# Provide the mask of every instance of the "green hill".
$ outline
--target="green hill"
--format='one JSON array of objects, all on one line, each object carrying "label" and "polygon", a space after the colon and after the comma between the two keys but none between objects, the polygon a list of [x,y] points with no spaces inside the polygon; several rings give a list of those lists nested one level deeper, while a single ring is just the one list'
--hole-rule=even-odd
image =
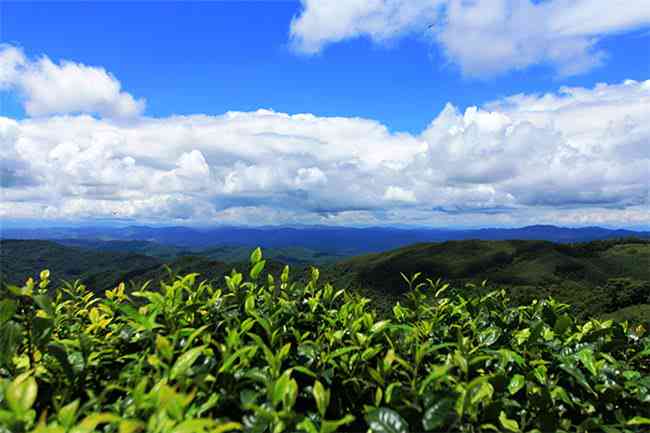
[{"label": "green hill", "polygon": [[[459,284],[489,282],[488,287],[508,287],[510,297],[517,303],[526,303],[541,296],[552,296],[573,306],[576,314],[615,314],[619,310],[650,303],[650,240],[623,239],[574,244],[559,244],[543,241],[486,241],[476,240],[418,244],[382,253],[360,256],[334,263],[335,255],[320,256],[314,251],[301,248],[283,248],[264,253],[268,259],[267,270],[277,277],[285,263],[297,270],[320,264],[322,277],[340,287],[352,288],[373,299],[380,309],[388,311],[408,288],[401,274],[410,275],[421,272],[420,281],[439,278]],[[201,278],[220,284],[232,268],[245,268],[251,250],[246,247],[217,247],[195,253],[157,249],[156,244],[141,242],[77,243],[73,246],[64,246],[50,241],[4,240],[0,242],[0,281],[19,285],[45,268],[52,269],[52,281],[78,279],[99,294],[123,281],[140,284],[147,280],[158,281],[168,275],[168,269],[177,274],[198,273]],[[158,252],[162,257],[154,257],[132,251]],[[628,317],[631,313],[625,309],[618,317]]]},{"label": "green hill", "polygon": [[145,255],[132,253],[101,251],[95,251],[74,247],[64,246],[50,241],[30,240],[0,240],[0,285],[9,284],[22,285],[29,277],[36,278],[41,269],[50,269],[52,273],[51,277],[52,281],[66,280],[71,282],[78,279],[93,289],[101,289],[112,288],[116,282],[128,279],[130,275],[141,273],[162,266],[163,260]]},{"label": "green hill", "polygon": [[[379,293],[390,296],[398,296],[407,290],[407,285],[400,273],[410,276],[421,272],[420,282],[427,278],[434,280],[439,278],[460,283],[480,283],[486,279],[491,286],[508,286],[514,301],[526,302],[538,297],[552,295],[565,302],[575,305],[578,310],[593,313],[611,312],[616,309],[647,302],[650,295],[650,242],[644,240],[624,239],[574,244],[558,244],[545,241],[483,241],[477,240],[419,244],[383,253],[360,256],[340,263],[330,271],[333,279],[346,287],[370,288]],[[620,303],[622,285],[633,293]]]},{"label": "green hill", "polygon": [[[234,254],[230,256],[226,255],[226,249],[215,250],[209,255],[172,255],[172,259],[167,260],[142,254],[107,250],[99,250],[89,247],[90,243],[75,243],[79,246],[65,246],[51,241],[31,240],[0,240],[0,287],[5,284],[22,285],[29,277],[36,278],[42,269],[51,269],[51,280],[57,284],[64,280],[71,282],[78,280],[97,293],[103,294],[105,290],[111,289],[121,282],[136,286],[149,280],[157,282],[168,277],[170,271],[175,274],[199,273],[201,279],[216,283],[223,281],[223,277],[235,267],[245,268],[251,250],[246,248],[246,256],[242,248],[237,247]],[[111,243],[110,248],[132,248],[140,250],[152,251],[150,245],[129,242],[127,246]],[[267,263],[267,270],[278,275],[285,262],[271,259]],[[225,258],[225,260],[214,260],[213,256]],[[293,268],[301,269],[303,266],[293,264]],[[101,248],[108,248],[104,242]]]}]

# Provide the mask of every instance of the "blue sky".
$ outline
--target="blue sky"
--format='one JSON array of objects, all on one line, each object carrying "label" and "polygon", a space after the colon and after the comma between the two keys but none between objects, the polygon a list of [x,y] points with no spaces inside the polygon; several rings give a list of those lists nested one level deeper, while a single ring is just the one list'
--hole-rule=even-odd
[{"label": "blue sky", "polygon": [[[590,87],[599,82],[617,83],[627,79],[643,80],[650,76],[647,28],[607,37],[597,43],[608,53],[607,64],[577,76],[559,78],[551,66],[537,66],[495,77],[463,77],[456,66],[450,65],[438,47],[429,43],[418,33],[406,38],[377,45],[362,36],[327,48],[317,56],[296,55],[288,44],[289,24],[301,11],[300,1],[273,2],[144,2],[100,3],[6,2],[3,6],[3,41],[17,44],[33,55],[46,54],[54,59],[74,59],[90,65],[101,65],[116,76],[130,93],[147,97],[147,114],[158,117],[173,114],[220,114],[229,110],[248,111],[265,108],[291,113],[308,112],[324,116],[357,116],[379,120],[394,130],[417,133],[424,129],[434,115],[450,101],[462,109],[513,94],[554,92],[561,85]],[[16,102],[7,107],[7,114],[23,115],[20,105]]]},{"label": "blue sky", "polygon": [[[4,65],[0,54],[0,86],[4,119],[3,192],[6,205],[0,214],[7,220],[90,220],[118,216],[138,221],[202,223],[294,223],[451,225],[465,214],[465,225],[518,225],[537,222],[642,226],[647,205],[648,81],[650,77],[650,6],[642,0],[627,2],[627,13],[615,4],[596,0],[530,2],[526,0],[483,0],[463,3],[454,0],[359,2],[353,9],[340,2],[3,2],[0,6]],[[40,167],[27,158],[44,151],[50,160]],[[588,116],[591,120],[578,129],[568,116]],[[158,176],[166,191],[145,183],[148,176]],[[133,185],[113,175],[133,169]],[[568,177],[530,175],[545,170]],[[229,112],[241,112],[237,119],[223,118]],[[56,180],[65,174],[70,176],[62,186]],[[107,129],[117,137],[104,142]],[[598,179],[607,161],[609,174]],[[95,164],[95,175],[82,167]],[[172,140],[173,131],[187,132]],[[313,120],[296,116],[306,112]],[[73,155],[85,159],[69,162]]]}]

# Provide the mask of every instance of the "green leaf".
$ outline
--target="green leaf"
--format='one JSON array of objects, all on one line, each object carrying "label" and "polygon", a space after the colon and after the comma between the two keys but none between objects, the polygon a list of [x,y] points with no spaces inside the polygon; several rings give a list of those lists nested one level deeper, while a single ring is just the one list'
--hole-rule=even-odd
[{"label": "green leaf", "polygon": [[571,365],[565,364],[559,364],[559,368],[563,370],[573,377],[577,382],[580,385],[589,391],[593,394],[596,395],[586,379],[583,373],[575,367]]},{"label": "green leaf", "polygon": [[288,265],[285,265],[281,274],[281,283],[286,284],[288,281],[289,277],[290,269]]},{"label": "green leaf", "polygon": [[355,419],[354,415],[348,414],[340,419],[335,421],[329,420],[322,421],[320,433],[331,433],[336,431],[340,426],[345,425],[352,423]]},{"label": "green leaf", "polygon": [[11,410],[15,413],[21,415],[28,411],[32,407],[36,400],[38,389],[36,381],[33,377],[29,376],[28,373],[24,373],[13,380],[6,389],[5,394],[5,398]]},{"label": "green leaf", "polygon": [[525,384],[525,379],[523,375],[519,374],[515,374],[511,379],[508,385],[508,390],[511,396],[517,393]]},{"label": "green leaf", "polygon": [[303,431],[307,433],[318,433],[318,430],[313,422],[308,418],[304,418],[301,422],[297,424],[298,431]]},{"label": "green leaf", "polygon": [[555,333],[562,335],[563,334],[572,326],[573,322],[571,318],[571,317],[566,314],[563,315],[558,317],[555,322],[554,327],[553,329]]},{"label": "green leaf", "polygon": [[229,356],[224,362],[218,371],[220,373],[229,372],[233,365],[236,360],[240,358],[243,359],[247,356],[252,356],[257,352],[258,348],[255,346],[246,346],[239,349],[234,353]]},{"label": "green leaf", "polygon": [[197,419],[191,419],[183,421],[172,429],[170,433],[201,433],[205,432],[205,430],[213,425],[215,421],[211,419],[206,419],[201,418]]},{"label": "green leaf", "polygon": [[184,375],[191,367],[193,364],[202,353],[206,346],[201,346],[189,350],[181,355],[174,364],[170,372],[170,378],[173,380],[180,376]]},{"label": "green leaf", "polygon": [[635,416],[626,422],[626,425],[650,425],[650,418],[648,418],[640,416]]},{"label": "green leaf", "polygon": [[429,384],[434,383],[446,376],[447,372],[452,367],[449,365],[436,365],[432,367],[433,369],[426,379],[423,380],[420,386],[419,394],[423,394]]},{"label": "green leaf", "polygon": [[13,365],[12,359],[18,350],[18,347],[22,339],[23,328],[19,324],[12,321],[10,321],[0,326],[0,360],[4,366]]},{"label": "green leaf", "polygon": [[283,405],[286,410],[292,410],[297,398],[298,392],[298,385],[295,379],[291,379],[285,387],[283,398]]},{"label": "green leaf", "polygon": [[484,382],[479,385],[478,389],[473,393],[470,401],[472,405],[474,405],[480,402],[484,402],[487,405],[492,399],[494,393],[494,389],[492,385],[488,382]]},{"label": "green leaf", "polygon": [[529,338],[531,334],[530,328],[526,328],[522,330],[515,333],[515,338],[518,345],[521,345],[526,342]]},{"label": "green leaf", "polygon": [[377,409],[376,409],[367,414],[366,419],[370,431],[377,433],[408,433],[409,429],[407,422],[396,412],[388,408],[382,407]]},{"label": "green leaf", "polygon": [[78,427],[83,431],[94,431],[99,424],[103,424],[116,422],[121,421],[119,417],[110,413],[95,413],[85,417],[79,424]]},{"label": "green leaf", "polygon": [[595,376],[598,372],[595,361],[594,357],[593,350],[589,348],[584,348],[577,353],[578,358],[583,365],[591,374]]},{"label": "green leaf", "polygon": [[156,335],[156,348],[157,350],[165,360],[170,360],[173,356],[173,348],[170,342],[167,338],[162,335]]},{"label": "green leaf", "polygon": [[490,327],[480,333],[478,339],[480,344],[484,346],[490,346],[494,344],[498,340],[502,333],[500,329],[495,327]]},{"label": "green leaf", "polygon": [[262,252],[260,247],[258,247],[254,250],[253,250],[250,256],[250,261],[251,265],[254,265],[258,263],[262,258]]},{"label": "green leaf", "polygon": [[250,272],[250,278],[254,280],[257,279],[260,274],[263,270],[265,265],[265,260],[261,260],[261,261],[256,262],[253,266]]},{"label": "green leaf", "polygon": [[325,417],[325,414],[329,405],[330,395],[330,391],[325,389],[320,381],[316,380],[312,389],[312,393],[316,402],[317,407],[321,417]]},{"label": "green leaf", "polygon": [[34,317],[32,320],[32,333],[34,344],[40,348],[43,348],[51,339],[53,330],[54,322],[52,319],[41,317]]},{"label": "green leaf", "polygon": [[5,299],[0,302],[0,326],[12,319],[15,314],[17,310],[17,302],[9,299]]},{"label": "green leaf", "polygon": [[246,299],[244,305],[244,309],[246,313],[250,316],[255,316],[256,312],[255,307],[255,300],[256,296],[254,294],[250,294]]},{"label": "green leaf", "polygon": [[518,423],[514,420],[507,418],[507,416],[505,412],[501,411],[499,417],[499,419],[501,426],[507,430],[515,432],[520,432]]},{"label": "green leaf", "polygon": [[76,416],[80,401],[78,399],[61,408],[57,415],[58,422],[67,429],[68,429],[72,426],[76,419]]},{"label": "green leaf", "polygon": [[52,318],[55,314],[53,305],[50,297],[44,294],[40,294],[38,295],[34,295],[32,298],[37,305],[44,311],[45,311],[48,317]]},{"label": "green leaf", "polygon": [[438,400],[426,410],[422,419],[422,424],[426,432],[427,431],[436,431],[441,430],[442,427],[452,422],[455,417],[454,407],[455,403],[455,399],[449,398],[443,398]]},{"label": "green leaf", "polygon": [[311,270],[311,280],[314,284],[318,281],[320,276],[320,272],[318,268],[312,267]]},{"label": "green leaf", "polygon": [[390,324],[390,320],[384,320],[377,322],[371,327],[370,332],[371,333],[373,334],[378,333],[382,331]]},{"label": "green leaf", "polygon": [[533,374],[540,384],[545,385],[547,381],[547,369],[544,365],[540,365],[533,370]]},{"label": "green leaf", "polygon": [[[273,405],[277,405],[279,402],[284,401],[285,407],[289,410],[288,403],[295,402],[296,395],[297,389],[297,384],[291,378],[291,370],[288,370],[279,377],[275,382],[273,389],[272,401]],[[288,400],[284,398],[288,396]]]},{"label": "green leaf", "polygon": [[242,425],[240,423],[236,422],[224,422],[209,430],[209,433],[225,433],[225,432],[237,430],[242,431],[243,429]]},{"label": "green leaf", "polygon": [[119,422],[118,433],[134,433],[145,429],[145,425],[141,420],[124,419]]}]

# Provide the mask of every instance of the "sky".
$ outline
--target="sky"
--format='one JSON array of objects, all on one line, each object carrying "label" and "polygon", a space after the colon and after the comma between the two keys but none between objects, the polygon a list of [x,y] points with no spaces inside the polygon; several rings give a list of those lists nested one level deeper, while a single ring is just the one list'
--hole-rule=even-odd
[{"label": "sky", "polygon": [[518,226],[536,224],[650,228],[650,2],[646,0],[348,0],[295,1],[111,2],[0,2],[0,217],[5,224],[118,223],[221,225],[323,224],[356,226],[399,225],[442,227]]}]

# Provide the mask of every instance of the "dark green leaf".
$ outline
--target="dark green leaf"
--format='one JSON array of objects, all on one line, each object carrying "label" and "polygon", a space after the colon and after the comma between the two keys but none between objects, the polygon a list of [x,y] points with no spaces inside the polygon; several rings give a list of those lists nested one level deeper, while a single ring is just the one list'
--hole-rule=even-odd
[{"label": "dark green leaf", "polygon": [[422,419],[422,424],[426,432],[427,431],[437,431],[442,430],[443,427],[451,423],[455,417],[454,407],[455,403],[455,399],[447,398],[443,398],[438,400],[426,410]]},{"label": "dark green leaf", "polygon": [[377,409],[376,409],[367,414],[366,420],[370,430],[374,433],[408,433],[409,429],[407,422],[396,412],[388,408],[382,407]]}]

